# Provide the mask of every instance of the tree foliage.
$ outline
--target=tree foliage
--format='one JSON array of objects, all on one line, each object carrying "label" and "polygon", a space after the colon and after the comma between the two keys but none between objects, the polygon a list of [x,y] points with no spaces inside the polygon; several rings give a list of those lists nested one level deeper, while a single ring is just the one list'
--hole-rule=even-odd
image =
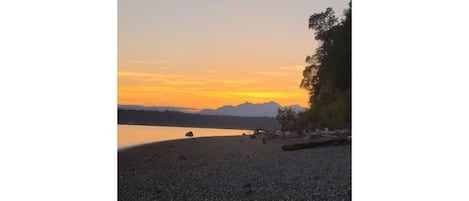
[{"label": "tree foliage", "polygon": [[349,3],[349,7],[344,13],[345,17],[339,21],[332,8],[328,8],[323,12],[311,15],[309,19],[309,28],[314,29],[315,38],[320,44],[314,54],[306,57],[306,63],[308,63],[303,72],[303,78],[301,82],[300,87],[304,88],[310,92],[310,108],[305,116],[307,116],[310,122],[318,123],[323,126],[336,127],[350,126],[351,116],[351,3]]},{"label": "tree foliage", "polygon": [[284,109],[280,108],[276,111],[278,112],[276,118],[276,119],[279,123],[282,131],[291,131],[296,130],[298,125],[297,124],[298,115],[293,109],[289,107],[285,107]]}]

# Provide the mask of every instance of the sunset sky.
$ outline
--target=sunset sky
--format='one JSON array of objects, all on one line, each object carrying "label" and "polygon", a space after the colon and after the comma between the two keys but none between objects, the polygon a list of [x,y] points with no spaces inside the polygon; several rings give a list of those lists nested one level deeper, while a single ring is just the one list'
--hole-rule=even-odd
[{"label": "sunset sky", "polygon": [[282,105],[297,104],[308,107],[308,91],[299,88],[305,57],[313,52],[317,44],[314,40],[313,31],[307,28],[309,15],[323,11],[328,7],[332,7],[337,16],[342,16],[343,11],[348,5],[349,0],[332,1],[320,0],[256,0],[234,1],[200,0],[196,1],[168,0],[118,0],[118,104],[130,104],[152,106],[168,106],[198,108],[216,108],[223,105],[236,105],[247,101],[255,103],[274,101]]}]

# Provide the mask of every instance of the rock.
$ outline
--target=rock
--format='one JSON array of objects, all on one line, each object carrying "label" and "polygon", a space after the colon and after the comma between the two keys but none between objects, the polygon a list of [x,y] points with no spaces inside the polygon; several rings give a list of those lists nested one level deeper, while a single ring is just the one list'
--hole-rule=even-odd
[{"label": "rock", "polygon": [[249,183],[248,183],[244,185],[243,188],[251,188],[251,184]]},{"label": "rock", "polygon": [[187,160],[187,157],[183,155],[182,155],[177,158],[180,160]]},{"label": "rock", "polygon": [[189,137],[193,137],[193,133],[194,132],[190,131],[188,132],[187,132],[185,136]]}]

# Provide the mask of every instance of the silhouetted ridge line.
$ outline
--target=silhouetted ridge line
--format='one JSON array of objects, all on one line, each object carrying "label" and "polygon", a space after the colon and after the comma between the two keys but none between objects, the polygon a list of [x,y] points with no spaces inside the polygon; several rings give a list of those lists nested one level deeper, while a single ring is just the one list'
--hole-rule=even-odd
[{"label": "silhouetted ridge line", "polygon": [[269,117],[242,117],[232,116],[210,115],[192,114],[173,111],[156,111],[132,110],[118,109],[118,124],[152,125],[163,126],[195,127],[216,128],[248,129],[264,128],[265,129],[276,129],[279,125],[275,118]]}]

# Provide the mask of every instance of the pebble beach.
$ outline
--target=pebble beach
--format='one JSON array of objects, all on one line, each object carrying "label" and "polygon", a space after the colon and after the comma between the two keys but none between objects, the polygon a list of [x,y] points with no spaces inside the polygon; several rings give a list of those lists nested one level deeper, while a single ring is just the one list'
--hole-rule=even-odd
[{"label": "pebble beach", "polygon": [[336,201],[351,200],[351,145],[330,146],[290,151],[282,151],[282,146],[289,141],[272,140],[264,141],[261,137],[251,138],[253,136],[232,136],[228,137],[212,137],[192,138],[153,143],[118,150],[118,200],[124,201],[151,200],[319,200]]}]

